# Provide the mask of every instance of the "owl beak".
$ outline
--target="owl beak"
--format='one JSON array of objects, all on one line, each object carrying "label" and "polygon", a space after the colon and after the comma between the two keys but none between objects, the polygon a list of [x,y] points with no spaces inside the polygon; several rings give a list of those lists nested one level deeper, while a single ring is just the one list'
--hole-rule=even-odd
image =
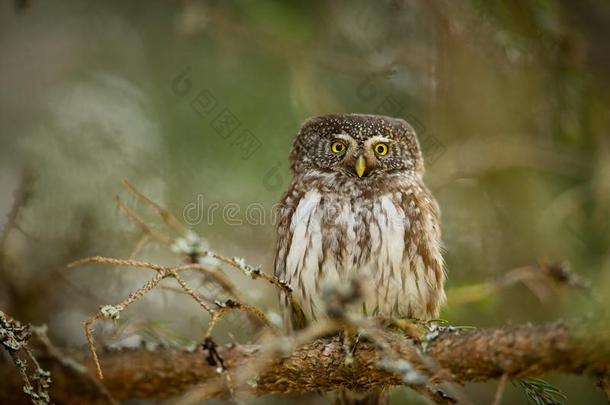
[{"label": "owl beak", "polygon": [[356,174],[361,178],[366,170],[366,162],[365,158],[361,155],[357,159],[355,163],[355,168]]}]

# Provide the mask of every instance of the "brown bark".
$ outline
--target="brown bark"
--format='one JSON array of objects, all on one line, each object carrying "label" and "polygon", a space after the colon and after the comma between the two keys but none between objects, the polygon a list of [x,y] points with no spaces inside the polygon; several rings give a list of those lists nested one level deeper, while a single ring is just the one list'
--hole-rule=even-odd
[{"label": "brown bark", "polygon": [[[388,333],[385,338],[399,358],[409,361],[415,368],[439,380],[450,379],[459,383],[496,379],[505,374],[510,377],[537,376],[550,372],[585,374],[600,378],[607,376],[610,369],[610,326],[606,323],[585,326],[565,323],[552,323],[536,326],[514,326],[497,329],[444,332],[428,343],[424,362],[409,340],[395,333]],[[315,391],[329,391],[344,387],[354,389],[371,389],[403,384],[402,378],[379,367],[379,353],[370,342],[360,342],[354,354],[354,363],[350,366],[345,365],[345,353],[340,339],[336,337],[317,340],[301,347],[286,356],[277,356],[260,371],[255,384],[252,378],[237,388],[240,392],[256,395],[276,393],[299,393]],[[116,399],[160,399],[180,395],[201,384],[209,384],[205,394],[207,398],[229,396],[226,379],[219,375],[216,367],[208,364],[206,351],[202,349],[191,352],[175,349],[137,350],[100,352],[100,359],[105,377],[103,383]],[[92,382],[79,376],[72,370],[55,362],[47,362],[42,358],[43,365],[51,369],[53,382],[51,396],[55,403],[105,402]],[[261,349],[256,346],[232,346],[218,348],[229,372],[235,377],[238,371],[260,359]],[[14,366],[0,363],[0,386],[8,388],[0,390],[0,403],[23,403],[26,399],[20,391],[22,384]],[[83,361],[93,377],[95,368],[87,354],[81,351],[73,354],[76,359]]]}]

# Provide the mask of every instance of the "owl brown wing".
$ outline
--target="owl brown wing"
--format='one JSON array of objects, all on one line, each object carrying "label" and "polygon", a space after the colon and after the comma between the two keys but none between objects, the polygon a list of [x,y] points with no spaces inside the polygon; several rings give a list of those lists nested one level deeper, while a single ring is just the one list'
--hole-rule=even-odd
[{"label": "owl brown wing", "polygon": [[[276,212],[276,239],[274,263],[274,275],[279,279],[286,282],[290,285],[290,275],[286,273],[286,262],[292,240],[293,232],[291,228],[292,219],[303,193],[300,193],[294,181],[281,200]],[[292,296],[289,296],[282,291],[279,296],[280,302],[280,307],[283,313],[284,323],[288,332],[295,330],[303,329],[307,323],[305,316],[301,307]]]},{"label": "owl brown wing", "polygon": [[[441,306],[446,299],[444,289],[445,273],[442,255],[442,248],[440,226],[440,209],[432,194],[422,182],[413,187],[409,187],[408,192],[403,193],[400,204],[408,218],[410,225],[409,229],[405,234],[404,246],[406,247],[405,252],[409,257],[410,263],[421,263],[425,270],[423,275],[425,279],[424,285],[427,290],[425,295],[426,299],[424,303],[425,314],[427,319],[432,319],[438,317]],[[417,275],[418,271],[413,273]]]}]

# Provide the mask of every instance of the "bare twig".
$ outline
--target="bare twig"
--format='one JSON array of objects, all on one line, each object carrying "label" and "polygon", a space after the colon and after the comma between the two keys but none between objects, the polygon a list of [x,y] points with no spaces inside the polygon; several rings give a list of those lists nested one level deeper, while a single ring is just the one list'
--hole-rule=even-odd
[{"label": "bare twig", "polygon": [[69,268],[73,268],[88,264],[106,264],[114,266],[123,266],[137,268],[149,269],[157,271],[165,271],[166,267],[156,264],[142,261],[138,261],[129,259],[118,259],[99,256],[95,256],[78,260],[68,264],[67,267]]},{"label": "bare twig", "polygon": [[[0,234],[0,293],[5,294],[8,298],[14,294],[14,281],[9,277],[10,273],[7,267],[7,243],[12,230],[17,229],[21,230],[18,224],[19,215],[21,211],[26,205],[30,199],[33,193],[32,189],[33,177],[31,173],[28,169],[23,169],[18,187],[14,192],[14,200],[10,210],[7,215],[5,223]],[[5,304],[9,305],[13,301],[9,298]],[[5,301],[2,298],[0,301]]]},{"label": "bare twig", "polygon": [[118,403],[112,396],[106,387],[97,379],[87,372],[87,368],[83,365],[77,362],[72,358],[67,356],[54,346],[46,334],[47,329],[45,325],[39,327],[31,327],[31,331],[41,345],[46,354],[65,369],[72,373],[93,386],[97,388],[101,397],[106,398],[108,403],[112,405],[118,405]]},{"label": "bare twig", "polygon": [[494,398],[493,405],[501,405],[502,400],[508,380],[508,376],[507,374],[503,374],[498,384]]},{"label": "bare twig", "polygon": [[117,205],[121,211],[125,214],[127,218],[131,221],[137,226],[143,230],[145,236],[156,240],[162,243],[167,245],[171,244],[171,238],[168,236],[158,231],[149,225],[134,212],[122,202],[122,200],[117,195],[116,199]]},{"label": "bare twig", "polygon": [[254,267],[245,263],[244,258],[229,258],[213,252],[206,252],[206,255],[212,257],[241,271],[245,275],[254,280],[261,278],[273,285],[286,296],[294,310],[302,314],[302,310],[299,303],[295,299],[292,293],[292,289],[289,284],[282,280],[281,280],[274,276],[262,272],[261,267]]},{"label": "bare twig", "polygon": [[[545,259],[540,259],[538,265],[525,266],[516,268],[508,272],[497,280],[450,289],[448,295],[452,305],[458,305],[481,300],[499,291],[522,282],[541,302],[548,302],[551,289],[555,286],[565,286],[590,292],[590,283],[569,269],[568,263],[553,263],[549,262]],[[589,293],[590,298],[594,299]]]},{"label": "bare twig", "polygon": [[230,295],[234,297],[240,301],[244,301],[241,293],[235,286],[227,276],[221,271],[215,268],[212,268],[196,263],[187,264],[181,265],[175,268],[176,271],[179,272],[186,270],[195,270],[212,279],[222,288]]},{"label": "bare twig", "polygon": [[147,262],[125,259],[119,259],[96,256],[79,260],[69,264],[68,268],[72,268],[87,264],[104,264],[154,270],[158,273],[143,286],[130,294],[127,298],[117,305],[109,305],[101,306],[98,313],[83,322],[83,326],[89,349],[93,359],[98,377],[103,380],[103,374],[95,346],[93,334],[93,329],[97,321],[107,319],[116,320],[120,317],[120,313],[130,305],[140,299],[157,286],[165,278],[170,277],[175,279],[184,292],[193,298],[211,317],[205,337],[210,338],[217,323],[226,314],[235,311],[243,311],[255,317],[265,326],[276,333],[275,329],[268,320],[264,313],[252,306],[232,300],[228,300],[223,303],[216,303],[216,308],[212,308],[212,304],[200,297],[177,272],[192,269],[205,269],[205,267],[194,264],[182,265],[171,267],[163,266]]},{"label": "bare twig", "polygon": [[180,234],[186,233],[187,229],[181,222],[176,219],[174,215],[164,208],[137,190],[128,180],[124,179],[122,183],[123,185],[128,191],[154,210],[166,224],[172,228]]},{"label": "bare twig", "polygon": [[[0,235],[0,247],[4,247],[9,234],[10,230],[17,226],[18,218],[22,208],[26,205],[32,194],[32,189],[33,177],[29,170],[25,169],[22,172],[20,182],[18,187],[14,193],[14,200],[10,210],[7,216],[5,224]],[[0,255],[2,250],[0,249]]]},{"label": "bare twig", "polygon": [[161,280],[167,275],[163,272],[160,272],[156,275],[142,287],[132,293],[123,301],[117,305],[107,305],[100,307],[100,311],[94,316],[84,321],[83,326],[88,346],[96,367],[97,374],[100,379],[103,379],[103,375],[97,352],[96,353],[93,333],[93,329],[97,321],[105,319],[109,319],[116,320],[120,317],[120,313],[132,303],[140,299],[148,292],[158,285]]},{"label": "bare twig", "polygon": [[150,236],[149,235],[145,233],[138,240],[131,253],[129,258],[131,259],[135,259],[143,249],[150,240]]}]

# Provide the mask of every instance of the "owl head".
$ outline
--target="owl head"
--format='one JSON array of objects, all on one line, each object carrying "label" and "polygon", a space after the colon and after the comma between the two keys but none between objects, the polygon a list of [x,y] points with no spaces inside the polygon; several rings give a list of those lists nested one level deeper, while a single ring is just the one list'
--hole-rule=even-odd
[{"label": "owl head", "polygon": [[352,177],[356,180],[363,180],[391,173],[406,173],[419,176],[423,175],[423,159],[414,129],[404,120],[385,116],[356,114],[333,114],[313,117],[304,122],[296,137],[291,154],[291,160],[293,173],[326,172],[336,172],[346,176]]}]

